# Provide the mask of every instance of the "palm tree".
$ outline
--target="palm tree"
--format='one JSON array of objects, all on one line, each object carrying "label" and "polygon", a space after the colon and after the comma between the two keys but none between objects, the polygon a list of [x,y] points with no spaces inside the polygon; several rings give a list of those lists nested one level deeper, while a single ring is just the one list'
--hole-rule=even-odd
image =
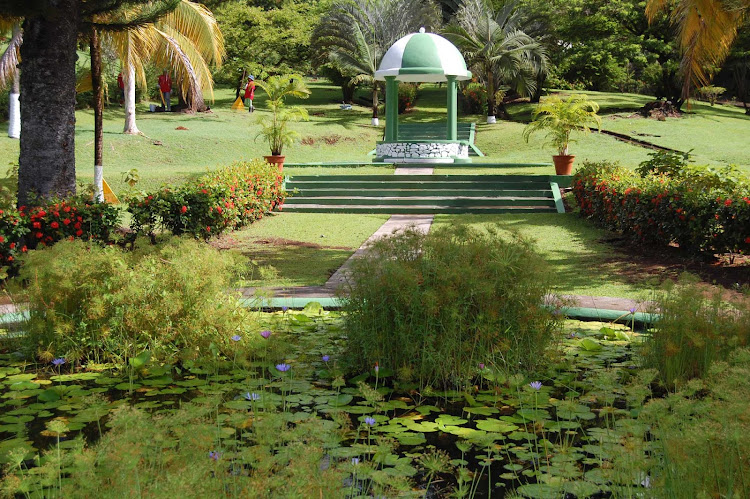
[{"label": "palm tree", "polygon": [[0,32],[10,32],[11,36],[8,45],[0,58],[0,90],[9,82],[11,82],[11,88],[9,98],[9,122],[8,135],[9,137],[18,139],[20,135],[20,115],[19,96],[20,90],[19,77],[17,67],[19,60],[20,46],[22,42],[22,34],[20,26],[20,19],[12,19],[0,20]]},{"label": "palm tree", "polygon": [[709,84],[711,77],[711,69],[720,66],[727,56],[747,13],[750,9],[750,0],[648,0],[646,11],[649,22],[653,21],[657,14],[671,8],[671,20],[678,30],[678,42],[682,53],[681,70],[684,76],[682,93],[684,99],[689,99],[691,86],[701,86]]},{"label": "palm tree", "polygon": [[496,10],[488,0],[464,0],[455,17],[453,23],[444,29],[443,34],[457,46],[463,53],[474,74],[478,75],[487,88],[488,115],[487,123],[495,123],[496,105],[502,85],[507,85],[521,95],[532,95],[536,88],[537,76],[546,71],[547,57],[541,45],[522,30],[523,17],[515,1],[508,1]]},{"label": "palm tree", "polygon": [[378,116],[378,95],[380,87],[373,77],[384,54],[391,45],[400,38],[419,29],[423,26],[435,28],[439,22],[439,10],[432,0],[342,0],[332,5],[327,14],[323,16],[313,32],[312,44],[315,48],[328,54],[329,59],[346,75],[351,76],[350,85],[368,84],[373,86],[373,124],[377,126]]}]

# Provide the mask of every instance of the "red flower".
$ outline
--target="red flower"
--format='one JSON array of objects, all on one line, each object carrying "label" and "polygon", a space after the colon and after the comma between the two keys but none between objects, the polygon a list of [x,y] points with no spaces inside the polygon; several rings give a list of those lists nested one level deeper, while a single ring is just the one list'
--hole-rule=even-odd
[{"label": "red flower", "polygon": [[65,212],[70,212],[71,208],[68,206],[67,206],[62,210]]},{"label": "red flower", "polygon": [[32,224],[34,229],[41,229],[41,223],[39,222],[33,222],[33,224]]},{"label": "red flower", "polygon": [[13,258],[12,256],[8,256],[7,261],[11,262],[12,260],[13,262]]},{"label": "red flower", "polygon": [[16,243],[11,243],[10,246],[11,249],[14,249],[16,247]]},{"label": "red flower", "polygon": [[71,222],[72,221],[68,218],[65,218],[63,222],[66,226],[70,224]]},{"label": "red flower", "polygon": [[50,226],[54,229],[58,229],[59,227],[59,223],[55,221],[50,224]]},{"label": "red flower", "polygon": [[83,233],[83,231],[79,229],[78,231],[77,229],[76,236],[81,236]]},{"label": "red flower", "polygon": [[207,232],[210,232],[211,231],[211,227],[209,226],[206,227]]},{"label": "red flower", "polygon": [[43,210],[42,210],[38,212],[38,216],[41,217],[43,217],[47,215],[47,213]]},{"label": "red flower", "polygon": [[730,206],[732,204],[732,200],[731,199],[727,199],[724,204],[726,205],[724,206]]},{"label": "red flower", "polygon": [[217,206],[216,209],[220,214],[224,211],[223,210],[221,206]]},{"label": "red flower", "polygon": [[78,222],[74,225],[74,228],[79,229],[81,228],[81,224],[82,223]]},{"label": "red flower", "polygon": [[3,236],[0,236],[0,243],[3,243],[5,240]]},{"label": "red flower", "polygon": [[41,239],[43,237],[43,233],[39,232],[36,233],[36,238],[39,239]]},{"label": "red flower", "polygon": [[187,206],[183,205],[181,208],[181,213],[183,214],[187,212]]},{"label": "red flower", "polygon": [[27,247],[28,246],[24,245],[21,250],[21,251],[25,253],[26,252],[28,251]]},{"label": "red flower", "polygon": [[750,237],[746,237],[748,238],[745,238],[745,242],[746,244],[750,244]]}]

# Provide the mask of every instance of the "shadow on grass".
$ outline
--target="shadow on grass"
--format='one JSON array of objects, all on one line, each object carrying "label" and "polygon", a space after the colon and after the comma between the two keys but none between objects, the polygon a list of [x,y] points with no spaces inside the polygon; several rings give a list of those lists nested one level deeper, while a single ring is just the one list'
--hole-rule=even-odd
[{"label": "shadow on grass", "polygon": [[276,246],[269,247],[251,243],[238,248],[240,252],[254,262],[256,269],[252,275],[247,277],[245,284],[255,286],[304,286],[323,285],[328,279],[349,257],[353,253],[354,249],[349,250],[307,247],[290,245]]}]

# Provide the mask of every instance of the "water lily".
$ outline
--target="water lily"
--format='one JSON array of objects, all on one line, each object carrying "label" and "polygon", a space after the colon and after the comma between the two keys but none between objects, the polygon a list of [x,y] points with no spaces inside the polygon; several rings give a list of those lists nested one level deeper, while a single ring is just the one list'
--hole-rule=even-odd
[{"label": "water lily", "polygon": [[260,334],[264,339],[268,339],[271,335],[272,334],[270,330],[263,330],[265,331],[261,331]]},{"label": "water lily", "polygon": [[539,381],[534,381],[529,384],[530,387],[535,390],[538,391],[541,389],[542,385],[543,384]]},{"label": "water lily", "polygon": [[282,312],[286,312],[288,309],[288,307],[284,306],[281,308]]},{"label": "water lily", "polygon": [[378,362],[376,362],[374,367],[374,371],[377,375],[379,372],[379,366]]},{"label": "water lily", "polygon": [[281,372],[285,372],[289,370],[291,366],[290,365],[285,363],[281,363],[281,364],[276,365],[276,369]]},{"label": "water lily", "polygon": [[351,461],[352,465],[358,465],[360,461],[359,458],[354,457]]},{"label": "water lily", "polygon": [[245,399],[249,401],[256,401],[260,399],[261,398],[260,395],[254,392],[252,393],[248,392],[244,394]]},{"label": "water lily", "polygon": [[364,422],[369,426],[373,426],[376,424],[376,420],[372,417],[368,416],[369,417],[365,417]]},{"label": "water lily", "polygon": [[485,364],[483,363],[479,363],[478,366],[480,370],[484,370],[485,368]]},{"label": "water lily", "polygon": [[220,453],[216,451],[210,451],[209,454],[209,458],[215,461],[218,461],[220,457]]},{"label": "water lily", "polygon": [[330,360],[330,356],[328,355],[324,355],[323,354],[322,359],[324,362],[328,362]]},{"label": "water lily", "polygon": [[232,341],[237,342],[241,340],[241,336],[239,335],[233,335],[231,338]]},{"label": "water lily", "polygon": [[59,366],[63,364],[65,364],[66,360],[63,358],[57,358],[51,361],[51,362],[55,367]]},{"label": "water lily", "polygon": [[633,307],[629,309],[629,312],[632,314],[634,314],[636,311],[637,310],[636,307]]}]

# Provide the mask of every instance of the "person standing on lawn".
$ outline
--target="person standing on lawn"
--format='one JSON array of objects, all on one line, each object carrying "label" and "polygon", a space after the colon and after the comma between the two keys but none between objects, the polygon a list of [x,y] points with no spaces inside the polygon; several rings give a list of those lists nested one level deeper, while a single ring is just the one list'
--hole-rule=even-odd
[{"label": "person standing on lawn", "polygon": [[117,78],[117,82],[120,94],[119,104],[122,107],[124,103],[124,82],[122,72],[120,72]]},{"label": "person standing on lawn", "polygon": [[245,87],[244,100],[248,100],[249,98],[248,110],[251,114],[254,110],[253,103],[255,87],[254,79],[254,75],[249,75],[247,83]]},{"label": "person standing on lawn", "polygon": [[162,75],[159,76],[158,81],[158,85],[163,97],[163,102],[165,106],[165,111],[170,112],[171,110],[171,101],[172,81],[168,70],[165,69]]}]

